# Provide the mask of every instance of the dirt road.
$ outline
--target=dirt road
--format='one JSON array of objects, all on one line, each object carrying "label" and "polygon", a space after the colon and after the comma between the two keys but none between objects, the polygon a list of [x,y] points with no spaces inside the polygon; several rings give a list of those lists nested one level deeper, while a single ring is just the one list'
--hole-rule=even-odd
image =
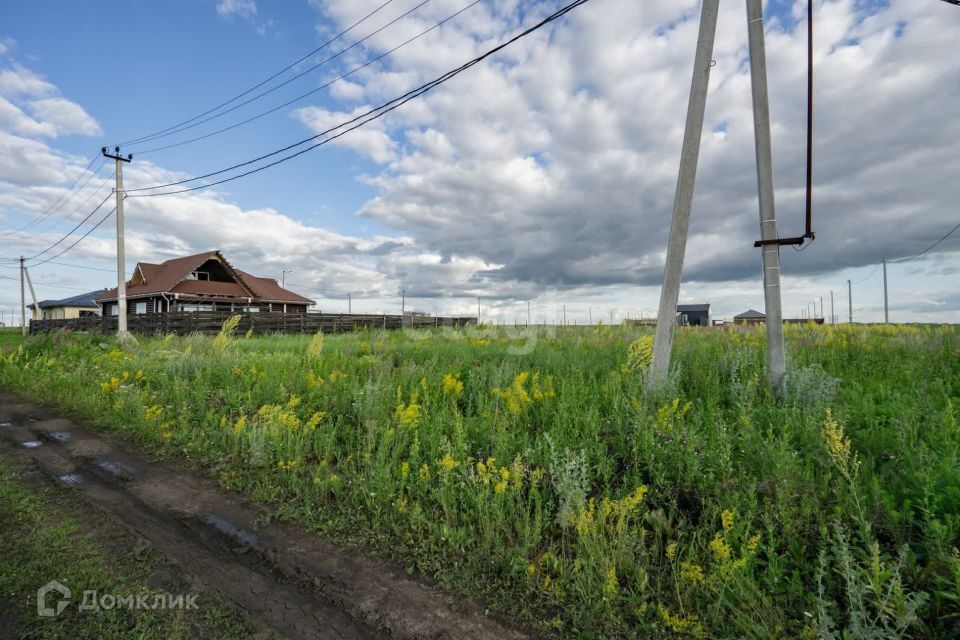
[{"label": "dirt road", "polygon": [[139,452],[0,390],[0,436],[26,456],[45,474],[78,499],[102,509],[113,521],[138,535],[210,591],[216,592],[239,607],[254,623],[294,639],[436,638],[490,640],[524,639],[525,635],[485,615],[476,605],[466,603],[415,580],[388,564],[322,540],[291,524],[265,523],[264,510],[220,488],[209,480],[166,463],[152,461]]}]

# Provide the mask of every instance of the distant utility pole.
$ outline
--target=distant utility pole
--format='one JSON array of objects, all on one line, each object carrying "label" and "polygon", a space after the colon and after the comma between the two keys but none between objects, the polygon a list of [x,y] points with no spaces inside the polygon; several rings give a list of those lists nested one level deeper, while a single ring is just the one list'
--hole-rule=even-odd
[{"label": "distant utility pole", "polygon": [[131,161],[133,156],[129,153],[125,159],[120,154],[120,147],[116,146],[113,155],[109,154],[106,147],[102,147],[102,153],[105,157],[114,159],[116,182],[115,193],[116,197],[117,269],[118,284],[117,291],[118,319],[118,337],[123,338],[127,337],[127,302],[125,282],[124,217],[123,203],[125,195],[123,191],[122,163]]},{"label": "distant utility pole", "polygon": [[825,318],[824,311],[823,297],[821,295],[820,300],[820,318]]},{"label": "distant utility pole", "polygon": [[888,290],[887,279],[887,263],[885,258],[886,257],[882,258],[883,274],[884,298],[884,322],[889,324]]},{"label": "distant utility pole", "polygon": [[831,305],[831,324],[836,324],[836,318],[834,308],[834,293],[832,289],[830,293]]},{"label": "distant utility pole", "polygon": [[852,308],[852,285],[850,280],[848,278],[848,320],[851,325],[853,323]]},{"label": "distant utility pole", "polygon": [[665,382],[668,375],[678,300],[697,170],[709,82],[720,0],[704,0],[702,10],[678,176],[661,293],[649,382],[652,389]]},{"label": "distant utility pole", "polygon": [[566,308],[564,303],[563,308],[563,326],[566,326],[567,322],[566,317]]},{"label": "distant utility pole", "polygon": [[527,304],[527,324],[529,327],[531,319],[530,305],[530,301],[528,299]]},{"label": "distant utility pole", "polygon": [[26,337],[27,333],[26,316],[24,279],[25,269],[23,256],[19,257],[20,267],[20,296],[21,318],[21,332]]},{"label": "distant utility pole", "polygon": [[592,319],[592,307],[588,307],[588,312],[589,324],[591,325],[593,324]]},{"label": "distant utility pole", "polygon": [[612,309],[610,309],[610,322],[611,326],[613,325],[614,321],[614,310]]},{"label": "distant utility pole", "polygon": [[477,299],[477,323],[479,326],[480,322],[481,307],[480,300],[480,296],[478,296]]},{"label": "distant utility pole", "polygon": [[352,296],[351,292],[348,292],[348,315],[352,315]]},{"label": "distant utility pole", "polygon": [[405,289],[401,289],[401,325],[405,314]]},{"label": "distant utility pole", "polygon": [[291,273],[294,271],[292,270],[282,270],[281,287],[285,288],[285,274],[287,273]]}]

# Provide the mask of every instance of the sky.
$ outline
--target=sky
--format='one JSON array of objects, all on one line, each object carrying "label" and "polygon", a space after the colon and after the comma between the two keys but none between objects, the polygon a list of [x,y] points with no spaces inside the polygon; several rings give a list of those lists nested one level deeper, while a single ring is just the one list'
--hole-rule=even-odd
[{"label": "sky", "polygon": [[[570,323],[656,315],[700,15],[700,2],[591,0],[565,16],[391,113],[301,156],[242,179],[192,193],[125,200],[127,267],[217,249],[242,270],[279,279],[329,312],[354,311],[398,313],[404,291],[407,308],[442,314],[475,314],[479,298],[484,320],[526,321],[553,322],[565,315]],[[7,324],[19,305],[18,255],[27,256],[38,299],[55,299],[116,285],[115,229],[112,217],[61,256],[40,265],[82,236],[112,208],[113,163],[98,157],[101,146],[118,144],[135,158],[122,169],[127,190],[198,176],[258,157],[345,122],[485,52],[565,4],[552,0],[309,0],[274,3],[252,0],[178,0],[164,3],[7,0],[0,7],[0,309]],[[960,59],[954,52],[960,8],[937,0],[817,0],[814,4],[816,86],[814,187],[815,243],[781,250],[784,315],[797,318],[815,303],[846,322],[850,279],[854,321],[883,319],[882,257],[887,257],[891,321],[960,322],[960,231],[917,260],[896,263],[923,251],[959,223]],[[757,189],[744,3],[724,2],[721,8],[680,303],[710,302],[715,319],[763,307]],[[765,17],[778,227],[782,237],[803,231],[806,112],[806,2],[769,1]]]}]

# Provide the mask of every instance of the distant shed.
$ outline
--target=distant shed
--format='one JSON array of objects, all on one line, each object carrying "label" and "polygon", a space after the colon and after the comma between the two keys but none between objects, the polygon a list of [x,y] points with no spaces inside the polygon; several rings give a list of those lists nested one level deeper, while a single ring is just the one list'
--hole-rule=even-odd
[{"label": "distant shed", "polygon": [[751,309],[734,317],[734,324],[760,324],[765,323],[766,317],[764,313]]},{"label": "distant shed", "polygon": [[683,326],[701,326],[706,327],[710,326],[709,315],[710,317],[710,304],[690,304],[686,305],[677,305],[677,324]]}]

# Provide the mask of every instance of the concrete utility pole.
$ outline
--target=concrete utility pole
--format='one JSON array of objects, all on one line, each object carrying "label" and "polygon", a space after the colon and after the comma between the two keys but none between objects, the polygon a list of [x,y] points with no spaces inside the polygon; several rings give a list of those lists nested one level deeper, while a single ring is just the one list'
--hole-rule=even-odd
[{"label": "concrete utility pole", "polygon": [[852,285],[850,280],[848,278],[848,320],[851,325],[853,323],[852,308]]},{"label": "concrete utility pole", "polygon": [[[24,265],[23,270],[25,276],[26,282],[28,286],[33,304],[32,306],[32,310],[39,310],[38,303],[35,292],[30,275],[28,270]],[[31,316],[32,319],[32,313]]]},{"label": "concrete utility pole", "polygon": [[593,324],[592,319],[592,307],[588,307],[588,312],[589,324],[591,325]]},{"label": "concrete utility pole", "polygon": [[127,328],[127,302],[125,282],[124,216],[123,206],[125,195],[123,191],[122,164],[125,162],[129,163],[132,159],[132,153],[125,158],[120,155],[120,147],[116,146],[113,155],[109,154],[106,147],[102,147],[102,153],[105,157],[114,159],[116,182],[115,193],[116,197],[117,267],[118,286],[117,291],[118,319],[118,337],[122,339],[128,335]]},{"label": "concrete utility pole", "polygon": [[349,291],[348,294],[348,315],[352,315],[352,295]]},{"label": "concrete utility pole", "polygon": [[480,315],[481,311],[480,296],[478,296],[477,299],[477,323],[479,326],[480,322]]},{"label": "concrete utility pole", "polygon": [[652,389],[663,383],[668,375],[678,300],[696,177],[709,81],[719,8],[719,0],[704,0],[702,9],[681,157],[661,292],[654,345],[654,351],[648,383]]},{"label": "concrete utility pole", "polygon": [[885,257],[882,260],[883,272],[884,294],[884,322],[889,324],[888,290],[887,279],[887,263]]},{"label": "concrete utility pole", "polygon": [[564,303],[563,308],[563,326],[566,326],[567,322],[566,317],[566,308]]},{"label": "concrete utility pole", "polygon": [[405,289],[401,289],[401,327],[405,320]]},{"label": "concrete utility pole", "polygon": [[612,308],[610,311],[610,322],[611,326],[613,325],[614,321],[614,311]]},{"label": "concrete utility pole", "polygon": [[832,289],[830,293],[831,305],[831,324],[836,324],[836,318],[834,310],[834,293]]},{"label": "concrete utility pole", "polygon": [[782,395],[785,372],[785,356],[780,279],[780,258],[776,223],[772,165],[772,151],[765,51],[763,5],[762,0],[746,0],[755,132],[760,213],[766,320],[768,379],[775,392]]},{"label": "concrete utility pole", "polygon": [[23,256],[19,257],[20,267],[20,296],[21,318],[21,332],[25,337],[27,334],[25,298],[24,279],[25,269]]},{"label": "concrete utility pole", "polygon": [[531,318],[530,306],[530,302],[528,299],[527,304],[527,326],[531,325],[530,324]]},{"label": "concrete utility pole", "polygon": [[282,270],[281,285],[282,288],[285,288],[285,274],[288,273],[292,273],[293,270]]}]

